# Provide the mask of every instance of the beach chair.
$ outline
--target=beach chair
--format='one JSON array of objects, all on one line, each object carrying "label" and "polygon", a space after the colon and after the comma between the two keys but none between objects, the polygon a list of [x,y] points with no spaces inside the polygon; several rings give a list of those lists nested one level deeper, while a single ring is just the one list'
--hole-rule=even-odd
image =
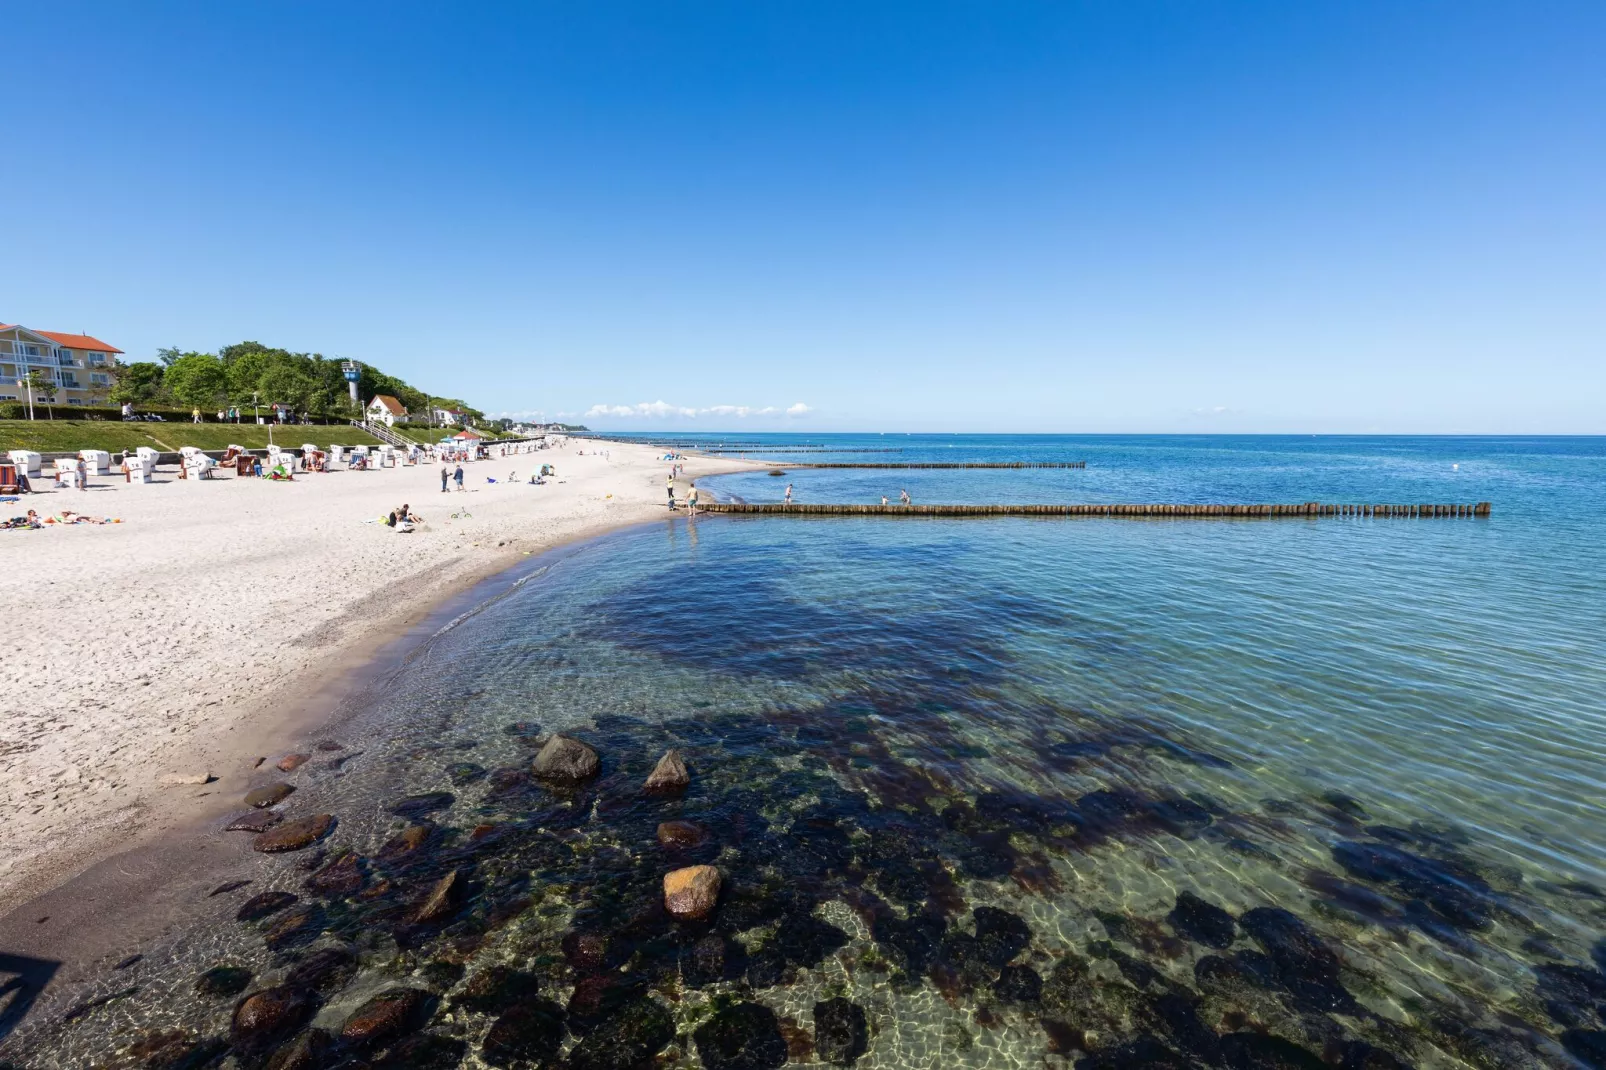
[{"label": "beach chair", "polygon": [[243,451],[233,458],[233,463],[237,476],[253,476],[256,460],[254,456],[247,452]]},{"label": "beach chair", "polygon": [[212,469],[217,464],[214,460],[198,450],[185,456],[182,467],[183,478],[212,479]]},{"label": "beach chair", "polygon": [[338,445],[331,445],[329,448],[329,461],[333,464],[341,464],[346,463],[345,451],[345,447]]},{"label": "beach chair", "polygon": [[16,464],[12,463],[0,462],[0,494],[13,495],[20,493],[21,486],[18,476],[18,469]]},{"label": "beach chair", "polygon": [[15,465],[21,473],[30,477],[42,475],[43,467],[43,454],[33,451],[18,449],[9,451],[10,460]]},{"label": "beach chair", "polygon": [[79,451],[79,457],[84,460],[88,474],[93,475],[102,475],[108,473],[111,469],[110,453],[107,451],[88,449]]},{"label": "beach chair", "polygon": [[[148,475],[154,473],[161,453],[153,447],[142,446],[137,448],[136,453],[141,460]],[[149,483],[148,477],[145,481]]]},{"label": "beach chair", "polygon": [[136,455],[125,458],[129,468],[129,482],[134,483],[152,483],[152,475],[154,468],[154,463],[148,463],[144,456]]}]

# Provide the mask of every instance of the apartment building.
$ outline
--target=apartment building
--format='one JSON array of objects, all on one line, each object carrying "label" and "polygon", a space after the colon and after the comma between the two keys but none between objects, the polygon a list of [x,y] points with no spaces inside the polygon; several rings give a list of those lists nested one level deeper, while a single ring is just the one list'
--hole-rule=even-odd
[{"label": "apartment building", "polygon": [[26,399],[28,392],[18,384],[30,371],[42,371],[50,382],[50,389],[34,391],[34,402],[58,405],[104,405],[113,382],[112,369],[122,351],[92,336],[30,329],[20,325],[0,325],[0,401]]}]

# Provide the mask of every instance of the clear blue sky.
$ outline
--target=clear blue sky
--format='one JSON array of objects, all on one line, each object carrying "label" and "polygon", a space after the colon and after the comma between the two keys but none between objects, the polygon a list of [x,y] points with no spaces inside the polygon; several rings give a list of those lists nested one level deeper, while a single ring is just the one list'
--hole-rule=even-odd
[{"label": "clear blue sky", "polygon": [[663,402],[675,415],[585,416],[593,426],[836,430],[1606,432],[1606,2],[1173,2],[931,3],[717,2],[490,4],[50,3],[7,6],[8,73],[0,99],[7,162],[0,174],[0,320],[99,335],[144,360],[165,344],[207,350],[242,339],[359,359],[494,412],[572,413]]}]

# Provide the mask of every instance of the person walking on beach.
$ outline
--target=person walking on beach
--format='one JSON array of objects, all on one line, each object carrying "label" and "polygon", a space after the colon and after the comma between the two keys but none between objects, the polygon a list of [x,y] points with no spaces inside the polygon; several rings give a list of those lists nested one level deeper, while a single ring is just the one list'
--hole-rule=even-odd
[{"label": "person walking on beach", "polygon": [[789,482],[785,488],[784,501],[786,505],[792,504],[793,485]]},{"label": "person walking on beach", "polygon": [[86,462],[81,456],[77,462],[75,468],[75,473],[78,489],[82,491],[87,491],[87,484],[88,474]]},{"label": "person walking on beach", "polygon": [[672,476],[667,485],[667,503],[668,507],[672,512],[676,507],[674,483]]},{"label": "person walking on beach", "polygon": [[440,469],[441,493],[447,493],[448,489],[448,484],[451,474],[450,468],[447,462],[443,459]]},{"label": "person walking on beach", "polygon": [[461,464],[458,464],[455,469],[454,476],[457,491],[460,492],[464,491],[464,473]]}]

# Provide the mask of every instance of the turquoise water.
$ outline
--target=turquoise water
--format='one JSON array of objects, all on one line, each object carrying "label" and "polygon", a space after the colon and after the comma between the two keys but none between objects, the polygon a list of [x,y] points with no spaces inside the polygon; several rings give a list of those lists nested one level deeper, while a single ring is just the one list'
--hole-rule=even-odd
[{"label": "turquoise water", "polygon": [[[706,480],[706,491],[745,500],[872,501],[906,487],[916,501],[1493,502],[1490,519],[1251,521],[670,517],[540,562],[515,587],[440,633],[339,730],[356,760],[316,760],[292,774],[288,814],[337,814],[326,852],[354,851],[360,887],[308,889],[304,854],[250,858],[251,886],[200,903],[188,928],[136,965],[37,1008],[7,1044],[32,1066],[89,1066],[153,1046],[248,1067],[266,1057],[228,1032],[233,999],[197,996],[195,977],[220,964],[251,971],[250,991],[290,980],[312,956],[350,957],[351,969],[309,996],[307,1026],[334,1034],[369,996],[403,986],[428,1001],[406,1040],[334,1050],[387,1065],[633,1065],[645,1045],[667,1065],[755,1068],[856,1053],[856,1066],[1563,1066],[1600,1057],[1606,930],[1606,441],[1590,439],[1385,439],[873,436],[754,438],[838,446],[839,455],[773,453],[774,460],[1088,460],[1087,470],[757,473]],[[672,923],[658,905],[661,874],[691,862],[717,864],[726,879],[720,907],[705,923]],[[599,778],[559,793],[527,776],[537,739],[571,733],[601,753]],[[317,908],[289,942],[233,917],[246,896],[280,889]],[[638,785],[668,746],[682,749],[695,778],[683,799],[642,797]],[[468,889],[439,922],[409,921],[436,881],[456,869]],[[430,846],[399,863],[381,845],[422,819]],[[703,842],[666,849],[655,834],[664,819],[697,822]],[[139,990],[62,1022],[74,1002],[125,991],[133,977]],[[493,1036],[529,1036],[516,1059]],[[398,800],[448,792],[396,816]]]}]

